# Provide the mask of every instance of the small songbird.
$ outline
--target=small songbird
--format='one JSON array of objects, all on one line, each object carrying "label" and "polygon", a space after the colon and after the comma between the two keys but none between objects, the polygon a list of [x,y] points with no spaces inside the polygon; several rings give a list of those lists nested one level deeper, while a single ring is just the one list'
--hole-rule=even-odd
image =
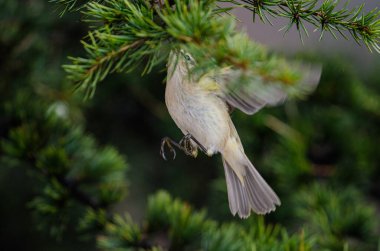
[{"label": "small songbird", "polygon": [[[288,94],[277,86],[269,86],[261,90],[254,88],[250,89],[250,85],[245,85],[239,89],[228,82],[240,71],[227,68],[217,74],[206,74],[195,81],[193,76],[189,73],[196,63],[191,55],[182,50],[170,52],[168,64],[168,72],[165,95],[165,101],[170,115],[185,136],[180,143],[176,143],[169,138],[164,138],[161,147],[161,153],[165,159],[165,145],[167,145],[174,154],[173,144],[183,150],[188,154],[196,157],[199,149],[211,156],[219,152],[222,156],[228,193],[229,206],[233,216],[237,214],[241,218],[248,218],[252,210],[258,214],[265,214],[275,210],[282,203],[276,194],[261,176],[245,154],[242,143],[231,119],[229,111],[231,107],[236,108],[248,114],[253,114],[266,105],[275,105],[283,102]],[[316,86],[319,80],[319,73],[313,76],[310,80]]]}]

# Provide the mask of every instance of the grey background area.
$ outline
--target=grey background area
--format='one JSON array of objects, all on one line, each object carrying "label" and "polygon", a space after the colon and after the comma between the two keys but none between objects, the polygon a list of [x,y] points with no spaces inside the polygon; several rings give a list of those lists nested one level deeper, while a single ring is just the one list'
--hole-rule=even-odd
[{"label": "grey background area", "polygon": [[[258,17],[254,24],[252,21],[252,12],[243,8],[232,11],[240,20],[239,27],[247,32],[252,39],[268,46],[269,48],[287,53],[294,53],[298,51],[313,50],[324,53],[347,53],[356,57],[360,57],[365,63],[369,63],[378,58],[376,53],[371,54],[365,46],[359,46],[352,38],[348,41],[346,40],[338,34],[338,40],[335,40],[331,34],[325,33],[321,41],[319,42],[320,30],[314,31],[315,27],[308,25],[309,37],[304,36],[304,44],[302,44],[297,31],[294,26],[289,32],[284,35],[284,31],[278,31],[288,23],[288,19],[282,18],[275,19],[270,17],[273,26],[268,23],[262,23]],[[347,7],[351,8],[357,6],[365,2],[364,10],[367,12],[380,7],[380,1],[376,0],[367,1],[359,0],[352,0]]]}]

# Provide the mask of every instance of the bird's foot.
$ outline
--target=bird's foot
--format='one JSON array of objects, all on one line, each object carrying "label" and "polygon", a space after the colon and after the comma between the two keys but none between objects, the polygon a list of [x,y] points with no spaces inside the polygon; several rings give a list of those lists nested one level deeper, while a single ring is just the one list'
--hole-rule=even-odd
[{"label": "bird's foot", "polygon": [[199,149],[201,149],[202,152],[206,154],[208,153],[208,150],[195,138],[190,134],[186,134],[184,138],[188,138],[190,141],[190,139],[196,143]]},{"label": "bird's foot", "polygon": [[173,145],[177,147],[179,146],[181,148],[177,143],[168,137],[164,137],[161,141],[160,155],[161,155],[164,160],[168,160],[167,159],[165,152],[165,148],[167,147],[172,155],[173,155],[172,159],[174,160],[176,156],[176,152],[173,146]]},{"label": "bird's foot", "polygon": [[180,140],[179,144],[181,145],[182,149],[185,153],[186,154],[195,158],[196,158],[198,154],[198,150],[197,146],[194,146],[191,141],[192,137],[192,135],[191,134],[187,134]]},{"label": "bird's foot", "polygon": [[[161,155],[164,160],[167,160],[166,153],[166,148],[168,148],[170,152],[173,156],[172,159],[174,160],[176,156],[176,152],[174,148],[175,147],[183,151],[185,154],[193,157],[196,158],[198,154],[198,148],[200,148],[205,154],[209,154],[208,153],[207,149],[198,142],[191,134],[187,134],[181,139],[179,143],[176,142],[168,137],[164,137],[161,141],[160,155]],[[195,142],[196,145],[193,144],[192,141]]]}]

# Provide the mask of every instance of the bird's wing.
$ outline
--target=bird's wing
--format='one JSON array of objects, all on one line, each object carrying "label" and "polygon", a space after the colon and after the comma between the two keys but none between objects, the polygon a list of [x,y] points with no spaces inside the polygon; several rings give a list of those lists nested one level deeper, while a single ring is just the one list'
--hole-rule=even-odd
[{"label": "bird's wing", "polygon": [[247,114],[253,114],[265,106],[274,106],[282,103],[286,100],[288,96],[303,96],[313,91],[316,87],[319,81],[321,72],[321,68],[316,66],[311,66],[307,67],[303,66],[301,70],[302,76],[296,85],[288,86],[282,83],[275,82],[270,79],[266,79],[258,74],[254,76],[249,76],[240,70],[229,68],[225,68],[203,76],[200,80],[200,85],[204,88],[210,91],[214,91],[218,96],[231,106],[240,110]]}]

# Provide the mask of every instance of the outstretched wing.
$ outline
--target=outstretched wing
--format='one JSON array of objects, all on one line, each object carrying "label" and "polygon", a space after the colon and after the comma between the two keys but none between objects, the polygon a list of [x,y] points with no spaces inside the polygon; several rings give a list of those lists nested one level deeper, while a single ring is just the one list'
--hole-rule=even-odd
[{"label": "outstretched wing", "polygon": [[302,66],[298,71],[302,73],[296,84],[288,85],[285,84],[270,78],[266,78],[258,74],[254,75],[247,75],[247,73],[240,70],[229,68],[224,68],[220,70],[204,76],[200,79],[200,85],[205,88],[212,90],[215,89],[218,96],[224,100],[231,106],[240,110],[247,114],[253,114],[265,106],[274,106],[282,103],[290,96],[304,96],[313,91],[316,87],[318,85],[321,73],[321,67],[317,66]]}]

